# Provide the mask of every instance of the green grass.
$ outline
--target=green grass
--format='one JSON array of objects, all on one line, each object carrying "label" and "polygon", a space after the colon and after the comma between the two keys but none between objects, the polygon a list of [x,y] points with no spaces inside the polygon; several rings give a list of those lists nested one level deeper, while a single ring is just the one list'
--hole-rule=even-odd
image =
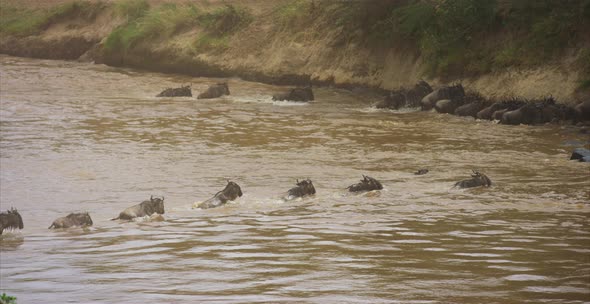
[{"label": "green grass", "polygon": [[195,49],[198,51],[219,51],[227,49],[229,45],[229,36],[217,36],[206,33],[201,35],[196,39],[195,44]]},{"label": "green grass", "polygon": [[301,27],[301,25],[305,25],[305,21],[310,18],[313,12],[313,8],[314,2],[310,0],[295,0],[279,7],[274,11],[273,16],[275,23],[279,28],[283,30],[288,29],[292,30]]},{"label": "green grass", "polygon": [[[113,31],[106,39],[105,46],[106,50],[127,50],[141,41],[152,40],[152,39],[169,37],[180,30],[187,27],[197,24],[201,12],[195,5],[185,5],[165,4],[153,9],[146,8],[138,4],[142,1],[133,1],[135,5],[128,5],[124,6],[125,10],[121,9],[116,9],[117,13],[135,17]],[[134,14],[128,14],[124,12],[130,12]]]},{"label": "green grass", "polygon": [[107,38],[105,44],[105,49],[109,51],[127,51],[143,41],[150,41],[167,38],[184,29],[192,27],[200,27],[205,31],[195,40],[195,48],[203,50],[218,49],[225,49],[228,44],[227,36],[248,25],[253,19],[252,15],[247,11],[232,5],[227,5],[211,12],[205,12],[192,4],[177,5],[173,4],[164,4],[154,8],[146,7],[140,4],[146,1],[136,0],[128,0],[132,4],[123,5],[116,9],[117,14],[124,16],[135,16],[135,18],[129,18],[127,23],[114,30]]},{"label": "green grass", "polygon": [[73,1],[58,6],[47,9],[30,9],[11,7],[0,4],[0,33],[20,37],[38,34],[52,24],[64,20],[68,20],[76,18],[82,18],[91,22],[106,6],[104,2]]},{"label": "green grass", "polygon": [[587,79],[580,81],[580,83],[578,87],[578,90],[585,90],[590,89],[590,79]]},{"label": "green grass", "polygon": [[121,0],[115,2],[114,7],[114,11],[117,16],[125,17],[130,21],[135,20],[143,16],[147,12],[149,8],[149,3],[145,0]]},{"label": "green grass", "polygon": [[387,41],[392,45],[405,41],[414,42],[415,48],[419,49],[425,64],[425,73],[431,76],[478,74],[513,66],[534,67],[557,58],[568,48],[576,47],[576,42],[581,40],[590,25],[590,0],[562,0],[558,6],[551,0],[521,0],[517,1],[471,0],[433,1],[409,0],[392,5],[384,2],[381,9],[390,11],[386,16],[373,18],[372,32],[367,32],[365,36]]},{"label": "green grass", "polygon": [[14,304],[18,303],[16,301],[17,298],[13,296],[6,295],[6,293],[2,293],[2,294],[0,297],[0,303],[5,304]]}]

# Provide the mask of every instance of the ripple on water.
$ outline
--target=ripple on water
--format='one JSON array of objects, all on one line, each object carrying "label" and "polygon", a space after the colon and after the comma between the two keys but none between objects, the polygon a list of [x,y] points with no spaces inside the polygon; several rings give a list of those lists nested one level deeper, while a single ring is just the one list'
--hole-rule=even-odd
[{"label": "ripple on water", "polygon": [[552,279],[551,278],[544,276],[537,275],[523,274],[514,274],[516,275],[511,275],[503,278],[504,280],[511,281],[549,281]]}]

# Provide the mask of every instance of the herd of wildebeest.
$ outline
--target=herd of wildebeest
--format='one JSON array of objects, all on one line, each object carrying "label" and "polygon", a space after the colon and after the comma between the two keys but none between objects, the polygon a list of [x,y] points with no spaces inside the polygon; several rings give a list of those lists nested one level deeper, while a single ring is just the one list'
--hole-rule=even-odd
[{"label": "herd of wildebeest", "polygon": [[[164,206],[164,197],[157,197],[151,196],[150,199],[125,209],[116,217],[110,220],[124,220],[128,221],[138,218],[149,217],[156,218],[160,215],[165,213]],[[195,203],[194,208],[205,209],[220,207],[231,201],[235,200],[243,195],[241,188],[237,183],[228,180],[227,184],[224,189],[218,192],[211,198],[199,203]],[[56,219],[49,227],[49,229],[81,227],[93,226],[93,222],[88,212],[82,213],[71,213],[67,216]],[[313,195],[317,192],[311,179],[296,180],[296,186],[288,190],[283,199],[288,201]],[[0,236],[5,229],[11,230],[23,229],[24,225],[20,213],[15,209],[11,208],[5,212],[0,213]],[[349,192],[358,193],[371,191],[382,190],[383,186],[377,179],[364,175],[359,183],[353,184],[346,188]],[[461,188],[469,188],[482,186],[487,187],[492,185],[491,180],[484,174],[474,170],[470,178],[458,182],[452,187]],[[429,169],[421,169],[414,173],[416,175],[423,175],[428,173]]]},{"label": "herd of wildebeest", "polygon": [[[425,81],[421,81],[411,88],[391,91],[376,107],[396,110],[403,107],[412,108],[420,108],[425,111],[434,109],[438,112],[498,121],[503,124],[517,125],[522,124],[542,124],[551,122],[568,121],[575,123],[590,121],[590,100],[571,106],[556,103],[555,98],[549,97],[536,100],[525,100],[514,98],[496,101],[489,100],[476,93],[466,92],[461,84],[441,87],[435,90]],[[127,220],[164,214],[164,197],[153,197],[124,210],[113,220]],[[225,188],[206,201],[197,204],[193,207],[204,209],[219,207],[242,196],[242,190],[236,182],[228,181]],[[54,221],[48,228],[90,227],[93,223],[89,213],[71,213]],[[311,86],[292,88],[285,92],[273,96],[273,100],[283,100],[305,102],[315,100]],[[24,229],[22,217],[16,209],[12,208],[0,214],[0,235],[4,230]],[[286,200],[314,195],[316,191],[310,179],[297,180],[295,187],[288,190],[284,198]],[[456,188],[488,187],[493,184],[486,175],[474,170],[470,178],[454,183]],[[384,189],[378,180],[363,174],[363,180],[346,188],[351,192],[364,192]],[[197,97],[198,99],[215,98],[230,94],[228,83],[222,82],[211,86]],[[169,97],[192,96],[191,86],[182,86],[178,88],[167,88],[156,97]],[[577,149],[571,158],[590,162],[590,152],[586,149]],[[427,174],[429,169],[421,169],[413,174],[420,175]]]},{"label": "herd of wildebeest", "polygon": [[[454,114],[460,116],[469,116],[484,120],[495,120],[502,124],[517,125],[521,124],[534,125],[555,122],[571,122],[575,123],[590,121],[590,99],[573,106],[557,103],[553,97],[546,97],[538,99],[528,100],[511,97],[495,100],[488,99],[475,92],[466,92],[462,84],[455,84],[434,89],[425,81],[421,80],[411,88],[403,88],[391,91],[385,96],[383,100],[375,105],[376,108],[397,110],[401,108],[419,108],[424,111],[429,111],[433,109],[440,113]],[[313,101],[314,97],[311,85],[303,87],[296,87],[272,96],[272,100],[304,102]],[[210,85],[207,90],[198,95],[197,99],[215,98],[230,94],[227,82]],[[178,88],[167,88],[156,97],[192,97],[191,86],[182,86]]]}]

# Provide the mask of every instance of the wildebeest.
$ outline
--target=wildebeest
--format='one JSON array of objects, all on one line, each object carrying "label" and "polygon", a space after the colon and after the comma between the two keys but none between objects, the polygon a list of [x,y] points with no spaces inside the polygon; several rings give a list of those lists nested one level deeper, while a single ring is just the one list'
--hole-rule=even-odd
[{"label": "wildebeest", "polygon": [[449,114],[454,113],[454,112],[458,107],[462,105],[462,100],[460,99],[453,99],[455,100],[447,99],[443,99],[436,102],[434,107],[437,112],[441,113],[445,113]]},{"label": "wildebeest", "polygon": [[453,188],[470,188],[475,187],[484,186],[488,187],[492,185],[491,181],[486,175],[474,170],[473,169],[473,174],[471,175],[471,179],[463,180],[456,183]]},{"label": "wildebeest", "polygon": [[428,173],[430,171],[427,169],[419,169],[418,171],[413,174],[418,175],[423,175]]},{"label": "wildebeest", "polygon": [[379,190],[383,189],[383,187],[381,183],[375,179],[371,177],[362,174],[363,178],[364,179],[361,179],[359,183],[355,184],[352,185],[347,188],[350,192],[355,192],[368,191]]},{"label": "wildebeest", "polygon": [[409,90],[404,88],[392,91],[380,102],[375,105],[379,109],[387,108],[396,110],[403,107],[408,107],[412,108],[420,106],[420,103],[423,98],[433,91],[430,85],[426,81],[421,80],[410,89]]},{"label": "wildebeest", "polygon": [[422,110],[427,111],[432,109],[438,100],[447,99],[454,100],[462,98],[465,94],[464,87],[460,84],[456,84],[458,85],[448,86],[442,87],[430,93],[424,97],[421,101],[421,106]]},{"label": "wildebeest", "polygon": [[128,208],[121,212],[117,218],[111,219],[114,220],[120,219],[125,220],[130,220],[134,218],[139,217],[150,216],[155,213],[161,214],[165,214],[164,205],[164,197],[155,197],[151,196],[150,199]]},{"label": "wildebeest", "polygon": [[207,90],[205,92],[201,93],[196,97],[199,99],[206,99],[215,98],[219,97],[223,95],[230,95],[229,87],[228,86],[227,82],[222,82],[224,83],[218,83],[214,85],[209,86]]},{"label": "wildebeest", "polygon": [[590,150],[585,148],[576,148],[572,153],[570,160],[578,160],[581,162],[590,162]]},{"label": "wildebeest", "polygon": [[504,112],[499,123],[513,125],[526,124],[528,125],[541,124],[553,121],[555,119],[559,120],[562,116],[560,109],[555,104],[555,100],[551,97],[541,100],[533,101],[525,104],[516,110]]},{"label": "wildebeest", "polygon": [[388,95],[380,102],[375,105],[376,108],[380,109],[384,109],[384,108],[396,110],[406,105],[406,98],[402,93],[393,91]]},{"label": "wildebeest", "polygon": [[273,95],[272,100],[279,101],[283,101],[285,100],[290,101],[294,101],[305,102],[314,100],[314,95],[311,86],[307,86],[305,87],[298,87],[290,89],[288,92]]},{"label": "wildebeest", "polygon": [[19,229],[23,229],[24,226],[23,221],[21,216],[16,209],[12,208],[11,209],[4,212],[0,213],[0,235],[2,234],[5,229],[14,230],[18,228]]},{"label": "wildebeest", "polygon": [[479,94],[475,92],[467,92],[464,98],[464,104],[458,107],[454,110],[454,114],[458,116],[470,116],[475,118],[477,117],[477,113],[483,109],[487,106],[489,102],[484,97]]},{"label": "wildebeest", "polygon": [[586,101],[580,103],[575,106],[574,109],[576,117],[575,118],[580,121],[590,121],[590,100],[586,100]]},{"label": "wildebeest", "polygon": [[192,93],[191,88],[190,86],[182,86],[178,88],[168,88],[163,91],[156,96],[157,97],[192,97]]},{"label": "wildebeest", "polygon": [[407,91],[405,95],[406,99],[405,102],[405,106],[413,108],[415,107],[419,107],[422,99],[433,91],[432,87],[424,80],[420,80],[417,84],[415,84],[413,88]]},{"label": "wildebeest", "polygon": [[65,217],[61,217],[55,220],[47,229],[58,228],[62,228],[81,227],[92,226],[93,224],[92,219],[86,211],[85,213],[71,213]]},{"label": "wildebeest", "polygon": [[306,179],[301,181],[297,180],[296,185],[297,186],[290,189],[289,189],[287,193],[287,199],[302,197],[315,194],[317,192],[316,191],[311,180],[310,179]]},{"label": "wildebeest", "polygon": [[491,119],[500,120],[502,116],[504,112],[515,110],[521,107],[527,103],[523,100],[519,100],[515,98],[504,100],[495,103],[483,109],[476,114],[477,118],[482,119],[493,120]]},{"label": "wildebeest", "polygon": [[482,110],[485,106],[485,103],[481,102],[470,102],[472,103],[465,104],[455,109],[454,114],[458,116],[470,116],[475,118],[478,112]]},{"label": "wildebeest", "polygon": [[243,195],[242,191],[240,187],[237,183],[230,181],[229,180],[225,188],[217,193],[211,198],[201,203],[196,206],[197,208],[206,209],[213,208],[221,206],[225,204],[229,201],[233,201],[239,197]]}]

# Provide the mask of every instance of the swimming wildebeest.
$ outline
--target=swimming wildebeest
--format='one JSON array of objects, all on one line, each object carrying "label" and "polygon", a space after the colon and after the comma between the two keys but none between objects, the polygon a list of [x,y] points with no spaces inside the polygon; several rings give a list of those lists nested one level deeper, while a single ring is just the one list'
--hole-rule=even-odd
[{"label": "swimming wildebeest", "polygon": [[122,219],[123,220],[130,220],[134,218],[139,217],[150,216],[155,213],[161,214],[165,214],[164,205],[164,197],[155,197],[151,196],[150,199],[128,208],[121,212],[117,218],[113,218],[112,220]]},{"label": "swimming wildebeest", "polygon": [[23,226],[23,221],[21,216],[16,209],[12,208],[11,209],[4,212],[0,213],[0,236],[5,229],[14,230],[18,228],[19,229],[23,229],[24,225]]},{"label": "swimming wildebeest", "polygon": [[223,95],[230,95],[229,87],[228,86],[227,82],[222,82],[224,83],[218,83],[214,85],[209,86],[207,90],[205,92],[201,93],[196,97],[199,99],[206,99],[215,98],[219,97]]},{"label": "swimming wildebeest", "polygon": [[240,187],[236,182],[229,181],[225,188],[217,193],[211,198],[197,205],[197,208],[206,209],[213,208],[221,206],[225,204],[229,201],[233,201],[239,197],[241,197],[243,194]]},{"label": "swimming wildebeest", "polygon": [[380,102],[375,105],[376,108],[380,109],[384,109],[384,108],[396,110],[406,105],[406,98],[402,93],[393,91],[388,95]]},{"label": "swimming wildebeest", "polygon": [[581,162],[590,162],[590,150],[585,148],[576,148],[572,153],[570,160],[578,160]]},{"label": "swimming wildebeest", "polygon": [[550,97],[540,100],[533,101],[525,104],[521,107],[515,110],[504,112],[501,117],[500,123],[514,125],[525,124],[530,125],[541,124],[553,121],[554,120],[559,120],[563,115],[559,107],[555,105],[556,100]]},{"label": "swimming wildebeest", "polygon": [[464,104],[458,107],[454,110],[454,114],[458,116],[470,116],[476,118],[478,112],[487,107],[489,102],[485,98],[479,94],[474,92],[467,92],[464,98]]},{"label": "swimming wildebeest", "polygon": [[62,228],[81,227],[92,226],[93,224],[91,217],[89,216],[88,211],[84,213],[71,213],[67,216],[56,219],[48,229],[57,228]]},{"label": "swimming wildebeest", "polygon": [[422,99],[427,95],[433,91],[429,84],[425,81],[421,80],[410,89],[409,90],[404,88],[392,91],[390,91],[389,95],[385,96],[383,100],[375,105],[377,108],[381,109],[385,108],[397,110],[398,109],[404,107],[414,108],[419,106]]},{"label": "swimming wildebeest", "polygon": [[279,101],[283,101],[285,100],[290,101],[294,101],[305,102],[314,100],[314,95],[311,86],[307,86],[305,87],[298,87],[290,89],[288,92],[273,95],[272,100]]},{"label": "swimming wildebeest", "polygon": [[590,100],[586,100],[586,101],[580,103],[575,106],[575,111],[577,116],[577,120],[584,121],[589,121],[590,119]]},{"label": "swimming wildebeest", "polygon": [[471,179],[463,180],[459,182],[456,183],[453,188],[457,187],[460,188],[470,188],[475,187],[484,186],[488,187],[492,185],[491,181],[486,175],[474,170],[473,169],[473,174],[471,175]]},{"label": "swimming wildebeest", "polygon": [[503,100],[499,102],[496,102],[489,106],[479,111],[475,116],[479,119],[496,120],[500,120],[503,114],[508,111],[512,111],[517,109],[521,107],[527,103],[523,100],[521,100],[514,98]]},{"label": "swimming wildebeest", "polygon": [[308,195],[312,195],[316,193],[316,191],[311,180],[310,179],[306,179],[301,181],[297,180],[296,185],[296,187],[291,188],[287,193],[287,199],[289,199],[307,196]]},{"label": "swimming wildebeest", "polygon": [[163,91],[156,96],[157,97],[192,97],[192,93],[191,88],[190,86],[182,86],[179,88],[168,88]]},{"label": "swimming wildebeest", "polygon": [[383,189],[383,187],[381,183],[375,179],[371,177],[362,174],[363,178],[359,183],[355,184],[352,185],[347,188],[350,192],[355,192],[368,191],[379,190]]},{"label": "swimming wildebeest", "polygon": [[421,79],[417,84],[415,84],[413,88],[407,91],[405,95],[406,99],[405,105],[412,108],[420,106],[420,103],[422,99],[433,91],[432,87],[428,83]]},{"label": "swimming wildebeest", "polygon": [[451,100],[455,100],[463,98],[465,94],[464,87],[460,84],[456,84],[458,85],[448,86],[442,87],[430,93],[423,98],[420,103],[422,110],[427,111],[432,109],[439,100],[447,99]]}]

